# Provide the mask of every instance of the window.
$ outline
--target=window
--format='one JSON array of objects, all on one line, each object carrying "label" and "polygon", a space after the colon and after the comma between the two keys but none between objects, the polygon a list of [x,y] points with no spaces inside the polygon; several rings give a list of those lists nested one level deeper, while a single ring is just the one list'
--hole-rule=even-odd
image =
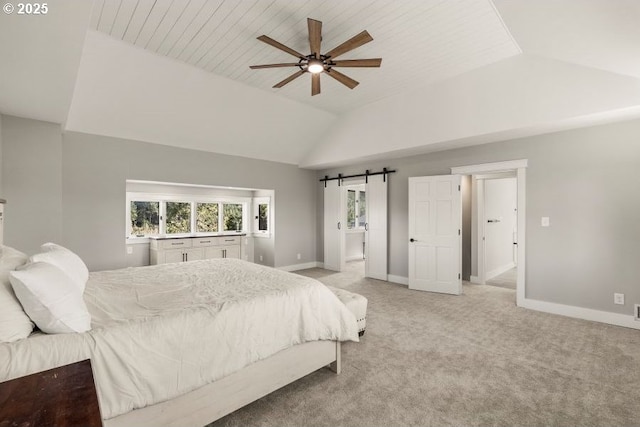
[{"label": "window", "polygon": [[356,190],[347,190],[347,228],[352,229],[356,227]]},{"label": "window", "polygon": [[366,195],[365,191],[359,191],[358,208],[358,227],[365,227],[366,221]]},{"label": "window", "polygon": [[262,237],[270,237],[270,217],[271,213],[270,202],[270,197],[257,197],[253,199],[253,215],[254,219],[253,224],[253,231],[255,236]]},{"label": "window", "polygon": [[243,230],[243,204],[233,204],[223,203],[223,215],[224,231],[238,231]]},{"label": "window", "polygon": [[160,220],[160,202],[154,201],[130,201],[130,216],[131,230],[130,234],[137,237],[141,237],[159,234]]},{"label": "window", "polygon": [[258,231],[268,231],[268,204],[264,203],[258,205]]},{"label": "window", "polygon": [[196,232],[218,232],[219,218],[219,203],[197,203],[196,214]]},{"label": "window", "polygon": [[355,229],[364,228],[366,223],[366,192],[362,190],[355,190],[347,189],[347,229]]},{"label": "window", "polygon": [[186,233],[190,233],[191,229],[191,203],[187,202],[166,202],[166,234]]},{"label": "window", "polygon": [[248,224],[248,208],[252,199],[248,197],[222,197],[195,195],[127,192],[126,199],[126,217],[127,225],[126,238],[133,242],[139,239],[160,235],[173,235],[203,233],[212,233],[229,234],[241,232],[246,233],[250,232]]}]

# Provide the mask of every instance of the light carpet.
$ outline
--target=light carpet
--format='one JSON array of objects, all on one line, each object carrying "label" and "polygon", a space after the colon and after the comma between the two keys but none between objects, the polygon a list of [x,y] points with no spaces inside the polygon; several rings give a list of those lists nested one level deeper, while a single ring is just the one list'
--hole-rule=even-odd
[{"label": "light carpet", "polygon": [[409,290],[405,286],[363,278],[353,269],[339,274],[319,269],[310,269],[298,273],[317,278],[328,285],[344,288],[365,295],[369,301],[366,333],[360,343],[343,343],[343,371],[339,376],[326,369],[319,370],[213,423],[211,427],[234,426],[627,426],[640,425],[640,331],[532,311],[515,307],[515,291],[498,287],[465,284],[463,296],[450,296]]}]

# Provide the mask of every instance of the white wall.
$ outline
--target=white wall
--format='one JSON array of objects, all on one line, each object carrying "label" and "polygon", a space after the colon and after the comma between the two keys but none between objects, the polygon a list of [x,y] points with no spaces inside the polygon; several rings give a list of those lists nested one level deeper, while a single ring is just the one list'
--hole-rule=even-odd
[{"label": "white wall", "polygon": [[345,241],[346,251],[346,261],[355,260],[360,260],[364,259],[363,255],[364,231],[346,231],[346,237]]},{"label": "white wall", "polygon": [[345,164],[362,161],[394,158],[500,140],[582,126],[581,120],[594,120],[598,114],[608,115],[618,110],[637,108],[640,103],[640,86],[635,78],[546,58],[529,55],[519,55],[426,87],[418,87],[411,91],[370,104],[342,116],[325,135],[324,140],[309,153],[302,163],[303,167],[323,168],[327,165]]},{"label": "white wall", "polygon": [[[484,205],[485,211],[484,220],[486,280],[501,274],[514,266],[514,252],[513,237],[516,230],[517,188],[517,178],[504,178],[502,179],[484,179]],[[500,222],[488,222],[495,219]]]}]

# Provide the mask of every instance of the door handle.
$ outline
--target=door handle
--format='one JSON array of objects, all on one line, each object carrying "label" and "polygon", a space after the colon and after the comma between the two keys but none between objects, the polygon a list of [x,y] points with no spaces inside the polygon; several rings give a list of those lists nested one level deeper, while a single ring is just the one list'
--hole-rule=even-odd
[{"label": "door handle", "polygon": [[368,223],[365,223],[364,227],[365,231],[368,231]]},{"label": "door handle", "polygon": [[341,228],[341,222],[338,222],[337,227],[339,231]]},{"label": "door handle", "polygon": [[413,238],[410,238],[410,242],[417,242],[417,240]]}]

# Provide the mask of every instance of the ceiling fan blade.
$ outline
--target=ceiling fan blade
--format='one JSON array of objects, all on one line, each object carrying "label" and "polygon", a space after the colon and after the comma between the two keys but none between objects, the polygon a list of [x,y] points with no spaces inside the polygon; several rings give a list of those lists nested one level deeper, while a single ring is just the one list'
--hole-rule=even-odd
[{"label": "ceiling fan blade", "polygon": [[312,96],[319,94],[320,94],[320,74],[312,74]]},{"label": "ceiling fan blade", "polygon": [[364,59],[348,60],[344,60],[332,61],[331,66],[334,67],[381,67],[382,58],[376,58],[374,59]]},{"label": "ceiling fan blade", "polygon": [[261,41],[279,49],[292,55],[301,59],[305,59],[305,56],[298,52],[284,45],[269,37],[265,35],[263,35],[256,38]]},{"label": "ceiling fan blade", "polygon": [[369,33],[365,30],[325,54],[328,58],[334,58],[359,47],[373,40]]},{"label": "ceiling fan blade", "polygon": [[308,25],[309,39],[311,54],[315,54],[315,56],[318,60],[320,58],[321,42],[322,37],[321,36],[322,26],[322,22],[309,18],[308,19]]},{"label": "ceiling fan blade", "polygon": [[280,88],[297,78],[301,76],[301,75],[305,73],[305,71],[301,70],[297,72],[290,76],[273,86],[273,88]]},{"label": "ceiling fan blade", "polygon": [[255,69],[274,68],[296,66],[301,65],[298,63],[279,63],[277,64],[256,65],[254,65],[250,66],[250,69]]},{"label": "ceiling fan blade", "polygon": [[332,77],[338,81],[345,85],[351,89],[353,89],[360,83],[343,74],[334,69],[330,69],[326,71],[326,74]]}]

